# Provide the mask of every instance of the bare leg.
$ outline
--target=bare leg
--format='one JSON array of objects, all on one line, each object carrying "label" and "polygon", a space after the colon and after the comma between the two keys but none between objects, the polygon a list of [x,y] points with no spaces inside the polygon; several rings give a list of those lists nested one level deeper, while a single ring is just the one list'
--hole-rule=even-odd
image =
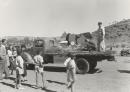
[{"label": "bare leg", "polygon": [[19,85],[21,85],[21,74],[19,74]]},{"label": "bare leg", "polygon": [[18,89],[24,89],[21,84],[21,80],[22,76],[23,75],[19,74],[19,83],[18,87],[19,85]]},{"label": "bare leg", "polygon": [[21,76],[22,75],[18,74],[16,76],[16,88],[19,89],[21,85]]},{"label": "bare leg", "polygon": [[37,88],[39,85],[38,78],[39,80],[38,76],[38,72],[36,72],[36,84]]},{"label": "bare leg", "polygon": [[13,68],[11,71],[11,75],[13,75]]},{"label": "bare leg", "polygon": [[72,82],[71,85],[71,92],[74,92],[74,82]]},{"label": "bare leg", "polygon": [[67,82],[67,88],[70,88],[71,83],[70,76],[70,72],[67,68],[67,80],[68,84]]},{"label": "bare leg", "polygon": [[74,88],[75,78],[76,74],[75,76],[75,71],[74,68],[71,72],[72,81],[71,82],[71,92],[74,92]]},{"label": "bare leg", "polygon": [[42,78],[43,88],[45,87],[45,78],[44,73],[41,73]]},{"label": "bare leg", "polygon": [[10,65],[11,75],[13,75],[13,68],[14,68],[13,64],[13,60],[11,58],[10,61]]},{"label": "bare leg", "polygon": [[16,83],[15,88],[18,88],[18,74],[16,74],[16,80],[15,78]]}]

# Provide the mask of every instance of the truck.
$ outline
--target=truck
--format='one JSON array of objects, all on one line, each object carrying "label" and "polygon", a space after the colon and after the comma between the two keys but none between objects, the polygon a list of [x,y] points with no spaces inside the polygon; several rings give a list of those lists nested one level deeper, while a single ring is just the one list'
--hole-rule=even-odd
[{"label": "truck", "polygon": [[86,51],[71,49],[66,49],[60,48],[57,46],[50,46],[52,47],[47,46],[45,41],[41,39],[37,39],[39,40],[34,40],[33,46],[30,51],[30,52],[32,55],[33,57],[39,49],[41,52],[42,50],[43,54],[44,60],[46,64],[50,63],[54,64],[52,63],[61,63],[63,64],[66,58],[66,55],[69,53],[73,54],[75,56],[76,70],[77,73],[82,74],[88,73],[94,70],[97,65],[97,62],[100,61],[104,60],[106,59],[110,61],[110,60],[114,60],[114,55],[110,52],[109,51],[105,52],[91,51]]}]

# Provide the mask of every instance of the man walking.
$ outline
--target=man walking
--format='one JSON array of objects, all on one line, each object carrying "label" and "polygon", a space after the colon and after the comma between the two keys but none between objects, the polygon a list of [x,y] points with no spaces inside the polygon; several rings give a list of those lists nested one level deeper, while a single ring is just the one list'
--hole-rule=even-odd
[{"label": "man walking", "polygon": [[5,73],[5,78],[8,78],[9,76],[9,72],[7,64],[7,60],[6,47],[5,48],[6,43],[6,39],[2,39],[1,43],[0,44],[0,56],[3,66],[1,74],[3,74],[4,71]]}]

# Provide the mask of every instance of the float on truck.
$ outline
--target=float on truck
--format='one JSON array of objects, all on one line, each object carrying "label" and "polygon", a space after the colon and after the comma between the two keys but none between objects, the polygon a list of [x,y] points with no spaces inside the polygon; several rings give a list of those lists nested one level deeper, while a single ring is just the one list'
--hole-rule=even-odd
[{"label": "float on truck", "polygon": [[52,46],[50,47],[45,44],[47,44],[45,40],[39,39],[38,40],[34,40],[33,46],[30,51],[32,52],[30,52],[33,56],[35,55],[37,51],[42,51],[43,53],[44,60],[46,64],[51,63],[61,63],[63,64],[66,58],[66,56],[68,53],[72,53],[75,57],[76,68],[76,72],[80,74],[83,74],[93,71],[97,65],[97,62],[100,61],[104,60],[106,59],[110,61],[110,60],[114,60],[114,55],[110,52],[106,52],[90,51],[84,51],[76,49],[68,48],[70,49],[66,48],[64,49],[65,48],[60,48],[56,46]]}]

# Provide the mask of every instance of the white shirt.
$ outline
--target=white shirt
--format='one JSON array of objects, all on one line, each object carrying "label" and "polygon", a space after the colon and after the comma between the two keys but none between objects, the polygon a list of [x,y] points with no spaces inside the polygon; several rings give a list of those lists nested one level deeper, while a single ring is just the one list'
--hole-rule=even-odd
[{"label": "white shirt", "polygon": [[13,51],[12,54],[13,56],[17,56],[17,51]]},{"label": "white shirt", "polygon": [[12,55],[12,51],[11,50],[7,50],[8,56],[11,57]]},{"label": "white shirt", "polygon": [[67,58],[64,63],[64,64],[66,67],[68,63],[71,59],[71,58]]},{"label": "white shirt", "polygon": [[21,56],[17,56],[16,59],[16,65],[22,68],[23,68],[24,61],[23,60]]},{"label": "white shirt", "polygon": [[34,60],[36,64],[40,64],[44,62],[43,57],[40,55],[36,55],[35,57],[34,55]]},{"label": "white shirt", "polygon": [[74,60],[70,58],[67,58],[64,63],[65,66],[67,67],[68,66],[72,68],[76,68],[76,65]]},{"label": "white shirt", "polygon": [[0,49],[0,55],[5,56],[6,54],[6,49],[5,45],[1,44]]}]

